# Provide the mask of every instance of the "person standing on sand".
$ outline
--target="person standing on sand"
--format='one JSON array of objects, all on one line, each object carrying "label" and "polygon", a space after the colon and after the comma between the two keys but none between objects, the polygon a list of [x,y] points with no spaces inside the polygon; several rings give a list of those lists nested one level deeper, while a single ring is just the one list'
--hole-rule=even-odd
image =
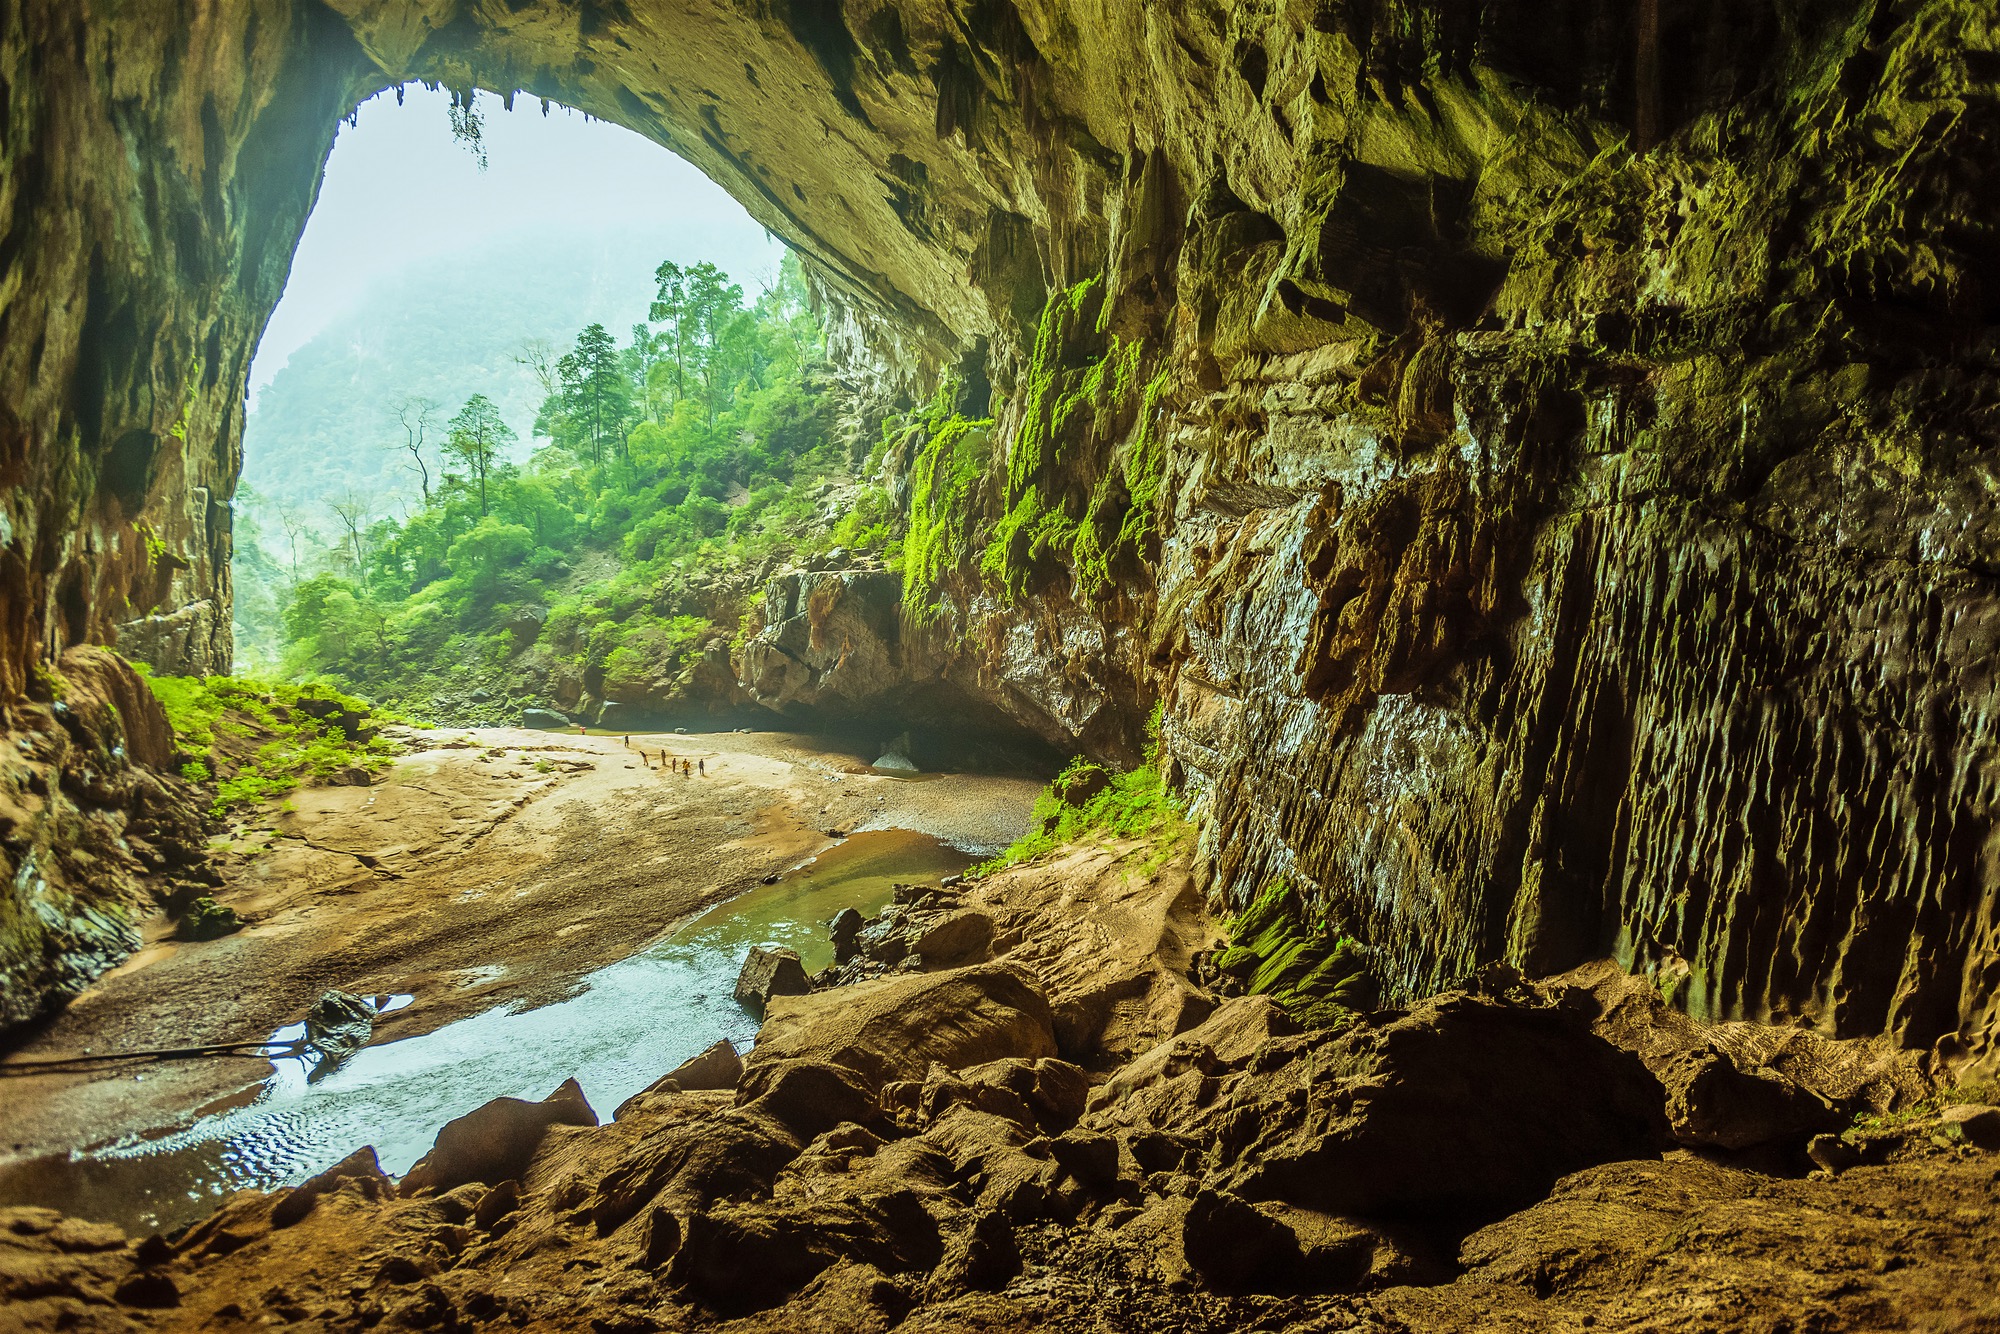
[{"label": "person standing on sand", "polygon": [[706,775],[705,758],[697,761],[700,769],[700,773],[704,776]]}]

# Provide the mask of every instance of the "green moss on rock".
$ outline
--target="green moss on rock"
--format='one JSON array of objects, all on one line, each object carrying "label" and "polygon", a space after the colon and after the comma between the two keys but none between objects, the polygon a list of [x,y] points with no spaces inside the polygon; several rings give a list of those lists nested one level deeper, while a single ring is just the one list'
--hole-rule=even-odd
[{"label": "green moss on rock", "polygon": [[1249,993],[1268,995],[1294,1018],[1310,1027],[1343,1023],[1373,1002],[1375,990],[1360,943],[1320,922],[1311,922],[1300,897],[1282,878],[1268,885],[1230,927],[1231,945],[1216,958],[1216,968],[1242,981]]}]

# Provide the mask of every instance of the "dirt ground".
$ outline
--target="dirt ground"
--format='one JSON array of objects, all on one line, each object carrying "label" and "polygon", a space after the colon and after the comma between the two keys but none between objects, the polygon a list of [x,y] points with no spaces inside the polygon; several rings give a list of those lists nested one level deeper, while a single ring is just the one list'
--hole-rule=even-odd
[{"label": "dirt ground", "polygon": [[[514,729],[444,729],[403,733],[410,753],[372,786],[307,788],[243,821],[218,847],[225,887],[215,895],[250,921],[242,932],[210,942],[177,942],[164,918],[146,924],[146,945],[0,1064],[64,1056],[261,1038],[292,1022],[329,987],[361,994],[412,993],[416,1001],[378,1023],[378,1040],[412,1036],[504,1002],[545,1003],[567,995],[581,976],[640,950],[688,915],[801,862],[834,842],[826,831],[905,827],[952,840],[998,846],[1019,835],[1038,783],[1026,778],[956,775],[925,780],[882,776],[806,737],[763,732],[621,736],[575,736]],[[271,1070],[261,1059],[215,1058],[111,1068],[88,1075],[15,1075],[0,1081],[6,1108],[0,1163],[139,1135],[248,1096]],[[661,767],[660,755],[704,764],[707,773],[686,778]]]}]

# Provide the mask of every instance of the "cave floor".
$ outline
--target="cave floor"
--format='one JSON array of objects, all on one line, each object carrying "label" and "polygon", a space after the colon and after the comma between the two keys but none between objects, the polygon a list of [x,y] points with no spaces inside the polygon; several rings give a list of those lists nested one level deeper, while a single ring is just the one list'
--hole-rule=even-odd
[{"label": "cave floor", "polygon": [[[638,952],[693,912],[742,892],[833,844],[827,830],[908,829],[983,849],[1005,844],[1022,831],[1038,785],[1030,779],[961,774],[933,783],[884,776],[806,736],[775,733],[668,734],[589,737],[514,729],[413,729],[401,734],[409,752],[375,785],[314,787],[243,814],[217,843],[218,898],[250,923],[218,941],[179,942],[164,915],[145,924],[146,946],[6,1057],[8,1064],[80,1054],[257,1040],[292,1022],[325,990],[414,995],[415,1002],[378,1020],[376,1042],[413,1037],[502,1004],[524,1009],[563,998],[584,975]],[[0,1167],[150,1133],[249,1098],[272,1070],[264,1060],[219,1058],[8,1078]],[[660,766],[660,754],[705,763],[706,774],[682,778]]]}]

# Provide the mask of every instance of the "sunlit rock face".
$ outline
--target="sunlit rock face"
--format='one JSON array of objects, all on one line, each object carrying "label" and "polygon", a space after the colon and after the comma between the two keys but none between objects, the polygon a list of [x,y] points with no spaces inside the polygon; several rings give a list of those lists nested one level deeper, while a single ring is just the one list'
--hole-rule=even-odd
[{"label": "sunlit rock face", "polygon": [[[2000,449],[1994,440],[2000,41],[1990,9],[1964,0],[1800,6],[1373,0],[1161,5],[1135,0],[779,0],[775,3],[329,0],[328,6],[168,3],[107,18],[36,0],[0,34],[7,89],[0,370],[11,500],[3,629],[10,691],[45,647],[122,633],[181,668],[218,662],[241,384],[338,116],[364,94],[410,77],[552,97],[635,128],[693,159],[809,258],[851,376],[918,400],[949,374],[964,417],[996,417],[984,466],[961,478],[926,609],[946,678],[1056,742],[1132,758],[1157,699],[1172,765],[1197,802],[1211,888],[1237,902],[1280,875],[1369,944],[1393,994],[1419,994],[1495,957],[1549,970],[1604,952],[1652,969],[1694,1010],[1982,1043],[2000,1018],[2000,842],[1994,665],[2000,641]],[[942,475],[921,439],[897,454],[906,481]],[[140,565],[142,518],[166,550]]]}]

